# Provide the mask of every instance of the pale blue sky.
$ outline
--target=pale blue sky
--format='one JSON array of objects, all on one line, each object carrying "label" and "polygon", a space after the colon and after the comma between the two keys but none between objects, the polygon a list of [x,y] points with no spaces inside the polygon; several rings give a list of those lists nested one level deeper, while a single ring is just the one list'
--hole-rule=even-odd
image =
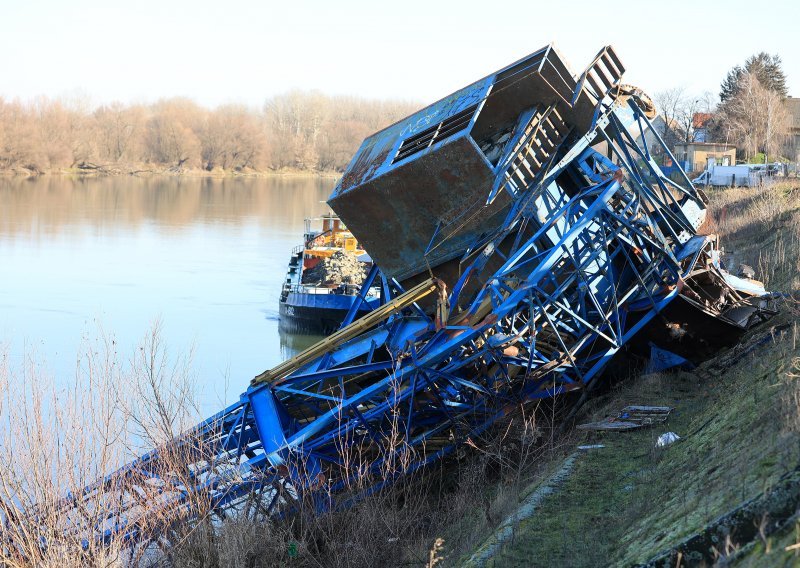
[{"label": "pale blue sky", "polygon": [[762,5],[749,1],[690,0],[610,2],[578,0],[567,3],[527,1],[444,2],[407,0],[389,2],[346,0],[335,1],[165,0],[116,1],[112,0],[0,0],[0,95],[7,98],[84,93],[96,104],[112,101],[148,101],[181,94],[209,106],[233,101],[260,106],[266,97],[294,88],[317,89],[327,93],[402,98],[430,102],[553,41],[575,72],[580,72],[602,45],[612,43],[628,69],[625,79],[651,93],[678,84],[698,94],[708,89],[715,94],[727,70],[758,50],[781,54],[792,94],[800,97],[800,2],[773,0]]}]

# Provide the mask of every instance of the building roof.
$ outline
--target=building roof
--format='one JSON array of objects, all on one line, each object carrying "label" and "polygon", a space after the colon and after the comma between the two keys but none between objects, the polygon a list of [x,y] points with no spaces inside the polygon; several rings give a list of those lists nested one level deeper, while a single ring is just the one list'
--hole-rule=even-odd
[{"label": "building roof", "polygon": [[693,128],[698,129],[703,128],[709,120],[713,117],[713,113],[702,113],[698,112],[693,114],[692,119],[692,124]]}]

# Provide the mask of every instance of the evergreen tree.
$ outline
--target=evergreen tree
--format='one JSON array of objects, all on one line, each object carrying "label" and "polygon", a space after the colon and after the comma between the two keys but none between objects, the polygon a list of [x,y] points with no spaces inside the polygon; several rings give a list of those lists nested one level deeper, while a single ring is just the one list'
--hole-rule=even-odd
[{"label": "evergreen tree", "polygon": [[754,74],[763,87],[785,98],[788,93],[785,74],[782,68],[782,62],[779,55],[769,55],[765,51],[747,58],[743,67],[738,65],[730,70],[721,85],[720,98],[722,103],[736,95],[740,88],[743,75],[747,72]]}]

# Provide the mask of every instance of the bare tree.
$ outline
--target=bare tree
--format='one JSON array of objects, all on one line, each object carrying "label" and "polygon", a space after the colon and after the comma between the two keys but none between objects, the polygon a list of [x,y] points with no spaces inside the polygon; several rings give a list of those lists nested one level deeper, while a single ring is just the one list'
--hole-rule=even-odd
[{"label": "bare tree", "polygon": [[417,104],[399,101],[371,101],[355,97],[328,97],[318,92],[293,91],[270,99],[265,104],[264,113],[272,147],[272,162],[275,167],[290,167],[300,169],[343,170],[365,136],[413,112],[417,108]]},{"label": "bare tree", "polygon": [[69,116],[69,111],[56,101],[52,101],[44,97],[40,97],[34,100],[32,107],[37,126],[38,146],[43,168],[54,169],[71,165],[72,161],[72,127],[75,118]]},{"label": "bare tree", "polygon": [[119,162],[124,158],[136,159],[135,153],[136,138],[141,132],[144,120],[144,111],[141,107],[135,106],[128,107],[116,102],[109,105],[105,105],[97,109],[93,115],[98,131],[100,157],[114,162]]},{"label": "bare tree", "polygon": [[700,100],[696,99],[686,98],[677,110],[676,122],[678,126],[677,130],[682,134],[684,143],[689,143],[694,141],[695,127],[695,116],[700,106]]},{"label": "bare tree", "polygon": [[278,141],[282,150],[276,153],[280,167],[291,167],[301,169],[313,169],[317,162],[317,152],[316,143],[326,118],[327,102],[324,96],[317,92],[305,93],[298,91],[292,91],[286,94],[274,97],[265,104],[264,110],[273,138]]},{"label": "bare tree", "polygon": [[684,136],[681,130],[680,119],[683,114],[685,114],[683,110],[686,105],[686,95],[684,87],[676,87],[655,93],[654,98],[657,108],[664,121],[664,128],[663,137],[665,142],[669,148],[673,148],[676,143],[681,140]]},{"label": "bare tree", "polygon": [[200,164],[200,144],[193,128],[199,120],[200,111],[196,105],[187,99],[173,99],[167,101],[163,101],[156,105],[152,116],[147,124],[145,139],[146,151],[150,161],[171,166],[175,170]]},{"label": "bare tree", "polygon": [[722,116],[732,139],[745,153],[749,159],[759,152],[765,152],[765,160],[768,155],[776,155],[786,135],[788,122],[788,115],[782,98],[778,93],[764,88],[754,73],[744,72],[740,78],[738,91],[721,105]]},{"label": "bare tree", "polygon": [[35,150],[36,146],[34,121],[32,115],[19,101],[7,102],[0,99],[0,164],[5,169],[25,168],[36,170],[41,168],[37,162]]},{"label": "bare tree", "polygon": [[201,150],[203,168],[210,171],[217,167],[228,170],[254,169],[260,165],[265,151],[266,141],[261,130],[259,117],[245,107],[238,105],[228,105],[218,108],[208,114],[200,130]]}]

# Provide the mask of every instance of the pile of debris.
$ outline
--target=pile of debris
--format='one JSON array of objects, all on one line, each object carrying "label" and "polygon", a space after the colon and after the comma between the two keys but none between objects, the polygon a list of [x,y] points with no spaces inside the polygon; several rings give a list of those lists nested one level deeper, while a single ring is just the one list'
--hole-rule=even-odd
[{"label": "pile of debris", "polygon": [[343,284],[360,286],[366,277],[365,264],[359,261],[357,255],[343,251],[336,251],[328,258],[323,259],[312,268],[303,273],[303,283],[325,286],[337,286]]},{"label": "pile of debris", "polygon": [[620,431],[635,430],[643,427],[665,422],[673,409],[669,407],[659,406],[625,406],[616,416],[607,418],[598,422],[589,423],[578,425],[577,429],[582,430],[603,431],[607,430]]}]

